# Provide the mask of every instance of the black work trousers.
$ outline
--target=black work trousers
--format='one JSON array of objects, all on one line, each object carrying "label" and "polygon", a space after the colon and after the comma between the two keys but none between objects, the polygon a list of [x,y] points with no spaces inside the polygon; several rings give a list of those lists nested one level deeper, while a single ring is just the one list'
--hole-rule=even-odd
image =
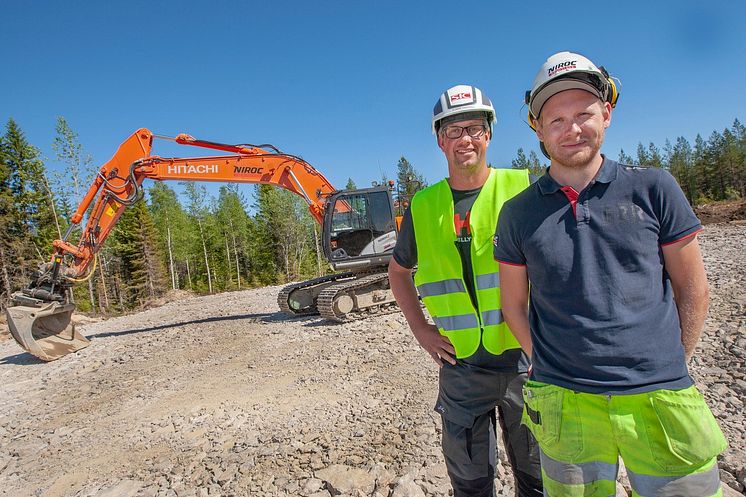
[{"label": "black work trousers", "polygon": [[474,417],[471,426],[465,426],[462,418],[457,424],[442,415],[443,431],[442,445],[447,468],[454,492],[454,497],[493,497],[495,493],[494,481],[497,451],[496,436],[498,422],[499,423],[508,459],[514,476],[515,486],[515,496],[520,497],[537,497],[543,495],[538,445],[528,429],[520,423],[523,407],[522,387],[528,376],[524,373],[504,373],[496,376],[496,384],[492,383],[491,388],[497,389],[496,403],[493,408]]}]

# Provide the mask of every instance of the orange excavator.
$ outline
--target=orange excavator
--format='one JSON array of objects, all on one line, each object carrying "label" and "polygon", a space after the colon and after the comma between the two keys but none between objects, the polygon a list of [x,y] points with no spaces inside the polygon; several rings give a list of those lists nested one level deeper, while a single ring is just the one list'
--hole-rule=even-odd
[{"label": "orange excavator", "polygon": [[[122,143],[112,158],[103,165],[71,219],[71,224],[63,238],[54,241],[51,261],[42,265],[28,287],[12,295],[11,304],[6,310],[11,334],[23,349],[45,361],[51,361],[88,346],[89,342],[71,323],[75,305],[70,300],[71,286],[87,277],[95,268],[96,256],[124,210],[143,197],[142,183],[145,179],[269,184],[286,189],[304,198],[314,219],[321,224],[323,253],[336,273],[287,286],[280,291],[278,301],[280,309],[290,315],[318,314],[333,321],[345,321],[398,310],[389,286],[386,270],[396,239],[398,226],[391,184],[366,189],[337,191],[321,173],[300,157],[282,152],[272,145],[231,145],[199,140],[183,133],[174,138],[157,135],[142,127]],[[151,154],[154,139],[172,140],[178,144],[229,152],[225,155],[182,158],[166,158]],[[75,226],[80,224],[90,207],[90,212],[77,246],[67,240]]]}]

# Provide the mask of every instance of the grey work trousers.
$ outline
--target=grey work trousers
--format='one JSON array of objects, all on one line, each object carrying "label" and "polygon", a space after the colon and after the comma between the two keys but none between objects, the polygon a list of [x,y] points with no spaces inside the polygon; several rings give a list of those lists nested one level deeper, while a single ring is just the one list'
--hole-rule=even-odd
[{"label": "grey work trousers", "polygon": [[454,491],[454,497],[490,497],[495,495],[494,484],[497,451],[496,440],[496,421],[499,421],[506,451],[514,475],[516,497],[537,497],[543,495],[538,445],[528,429],[521,424],[523,405],[522,388],[527,379],[526,373],[502,373],[492,375],[491,391],[495,406],[472,417],[473,421],[468,427],[465,416],[454,416],[457,422],[449,418],[441,403],[442,395],[436,410],[441,412],[443,429],[442,444],[446,465]]}]

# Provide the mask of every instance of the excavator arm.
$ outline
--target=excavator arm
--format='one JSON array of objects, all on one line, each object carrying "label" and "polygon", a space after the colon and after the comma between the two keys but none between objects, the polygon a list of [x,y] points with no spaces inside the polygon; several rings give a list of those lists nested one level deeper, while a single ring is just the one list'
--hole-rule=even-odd
[{"label": "excavator arm", "polygon": [[[303,197],[308,204],[310,213],[318,223],[322,222],[325,199],[336,191],[330,182],[318,171],[300,157],[284,153],[270,145],[230,145],[198,140],[184,133],[172,138],[156,135],[142,127],[121,144],[114,156],[102,166],[79,206],[71,219],[71,226],[78,225],[93,202],[92,208],[78,245],[73,245],[64,239],[53,242],[56,254],[71,255],[74,261],[67,269],[65,277],[80,278],[86,272],[96,254],[126,208],[139,200],[142,195],[141,186],[144,180],[209,181],[238,183],[267,184],[283,188]],[[166,139],[184,145],[231,152],[231,155],[209,156],[182,158],[164,158],[150,154],[154,139]]]},{"label": "excavator arm", "polygon": [[[124,141],[111,159],[102,166],[71,219],[71,224],[63,238],[54,241],[52,260],[42,267],[28,287],[12,295],[12,306],[7,309],[10,332],[23,348],[41,359],[50,361],[87,346],[89,341],[77,332],[70,322],[74,305],[68,301],[68,289],[93,271],[92,263],[123,212],[143,197],[142,184],[144,180],[208,181],[275,185],[302,196],[308,204],[311,215],[320,223],[323,219],[325,200],[336,191],[323,175],[300,157],[284,153],[271,145],[231,145],[199,140],[185,134],[172,138],[156,135],[142,127]],[[164,158],[151,154],[154,139],[166,139],[182,145],[230,152],[226,155],[181,158]],[[77,245],[67,240],[75,226],[80,224],[87,211],[89,216]]]}]

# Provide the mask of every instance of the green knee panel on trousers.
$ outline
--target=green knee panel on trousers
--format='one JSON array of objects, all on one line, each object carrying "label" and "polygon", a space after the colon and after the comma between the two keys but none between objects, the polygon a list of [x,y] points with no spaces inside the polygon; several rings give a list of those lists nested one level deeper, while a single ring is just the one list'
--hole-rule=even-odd
[{"label": "green knee panel on trousers", "polygon": [[540,445],[542,456],[542,470],[548,495],[559,496],[589,495],[592,486],[594,495],[613,495],[619,456],[624,461],[635,495],[656,496],[706,497],[720,494],[716,457],[727,445],[721,430],[701,395],[694,386],[681,390],[663,390],[631,395],[605,395],[584,393],[530,380],[523,389],[525,407],[522,421],[529,427]]}]

